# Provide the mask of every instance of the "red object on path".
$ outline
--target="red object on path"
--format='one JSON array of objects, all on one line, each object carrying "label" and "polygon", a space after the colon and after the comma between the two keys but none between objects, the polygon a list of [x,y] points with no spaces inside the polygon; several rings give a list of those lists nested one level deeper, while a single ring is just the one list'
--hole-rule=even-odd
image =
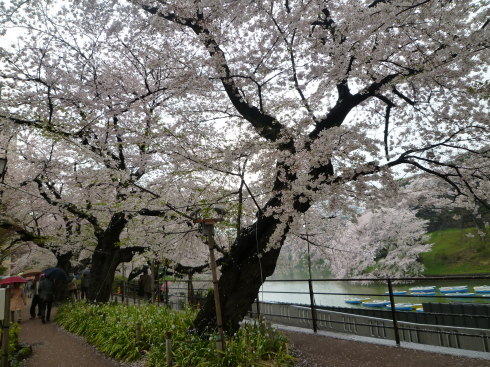
[{"label": "red object on path", "polygon": [[27,283],[27,279],[24,278],[20,276],[11,276],[0,281],[0,285],[8,285],[16,283]]}]

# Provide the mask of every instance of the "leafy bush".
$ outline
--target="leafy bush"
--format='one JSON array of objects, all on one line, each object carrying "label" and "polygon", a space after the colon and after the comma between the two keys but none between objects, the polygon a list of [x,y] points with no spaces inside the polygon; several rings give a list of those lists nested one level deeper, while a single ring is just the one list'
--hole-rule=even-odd
[{"label": "leafy bush", "polygon": [[208,341],[187,332],[196,314],[195,310],[174,311],[155,305],[130,306],[121,304],[91,304],[84,302],[64,304],[58,311],[56,320],[64,328],[83,337],[101,351],[114,358],[126,361],[135,361],[145,356],[148,365],[157,367],[166,366],[165,333],[171,331],[173,363],[175,367],[204,367],[272,366],[292,366],[293,358],[288,354],[286,338],[274,330],[262,324],[252,325],[244,325],[227,343],[226,351],[220,354],[216,350],[216,335],[212,335]]},{"label": "leafy bush", "polygon": [[9,343],[8,352],[9,366],[15,367],[23,365],[19,362],[21,361],[29,356],[32,352],[32,348],[24,343],[19,343],[19,332],[20,328],[18,323],[11,323],[9,330]]}]

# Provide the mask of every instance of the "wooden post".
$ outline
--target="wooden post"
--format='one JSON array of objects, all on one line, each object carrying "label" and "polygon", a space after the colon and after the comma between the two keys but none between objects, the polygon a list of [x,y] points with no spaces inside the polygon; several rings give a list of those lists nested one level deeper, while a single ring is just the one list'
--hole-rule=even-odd
[{"label": "wooden post", "polygon": [[1,367],[9,367],[8,358],[9,337],[10,319],[10,298],[8,288],[5,291],[5,302],[4,315],[2,325],[2,348]]},{"label": "wooden post", "polygon": [[141,338],[141,323],[137,321],[135,329],[136,340],[136,344],[139,345]]},{"label": "wooden post", "polygon": [[225,344],[222,315],[219,293],[217,271],[217,266],[214,253],[215,242],[214,239],[214,223],[203,223],[203,233],[207,236],[208,244],[210,255],[210,262],[212,274],[213,284],[213,288],[218,330],[221,341],[218,346],[219,347],[221,346],[222,349],[217,349],[221,351],[224,350]]},{"label": "wooden post", "polygon": [[221,358],[223,356],[222,352],[224,349],[224,340],[221,338],[223,337],[222,334],[218,334],[217,337],[216,344],[216,348],[219,353],[218,352],[218,357]]},{"label": "wooden post", "polygon": [[171,332],[167,332],[165,333],[166,341],[166,365],[169,367],[171,367],[173,363],[172,360],[172,347]]},{"label": "wooden post", "polygon": [[394,298],[391,280],[389,277],[387,280],[390,301],[391,307],[391,312],[394,329],[395,339],[397,347],[398,346],[400,346],[400,341],[398,325],[396,316],[396,312]]},{"label": "wooden post", "polygon": [[153,272],[154,270],[153,283],[153,290],[154,288],[153,296],[154,302],[155,300],[158,305],[160,302],[160,291],[159,278],[160,266],[160,262],[161,261],[157,260],[154,262],[154,266],[152,270]]}]

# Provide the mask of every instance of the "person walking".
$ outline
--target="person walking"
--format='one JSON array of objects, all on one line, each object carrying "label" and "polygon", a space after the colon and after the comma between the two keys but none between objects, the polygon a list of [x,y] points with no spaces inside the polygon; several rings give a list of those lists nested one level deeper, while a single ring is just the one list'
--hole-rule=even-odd
[{"label": "person walking", "polygon": [[81,280],[81,292],[80,299],[83,299],[87,297],[88,290],[89,286],[90,278],[90,274],[86,269],[83,273],[82,271]]},{"label": "person walking", "polygon": [[153,287],[153,277],[149,274],[148,273],[148,268],[144,266],[143,270],[143,274],[140,276],[138,284],[139,286],[139,290],[140,294],[141,294],[151,302],[152,301]]},{"label": "person walking", "polygon": [[70,280],[67,285],[67,289],[71,299],[75,301],[78,299],[77,292],[77,287],[75,277],[72,275]]},{"label": "person walking", "polygon": [[31,293],[32,291],[32,297],[30,309],[30,318],[33,319],[36,317],[36,306],[37,308],[37,313],[38,317],[41,317],[41,300],[39,294],[40,276],[38,273],[35,277],[33,282],[31,286],[32,286]]},{"label": "person walking", "polygon": [[54,297],[54,284],[52,280],[44,276],[44,274],[41,274],[41,281],[39,287],[39,293],[41,301],[41,318],[43,324],[50,321],[51,310]]},{"label": "person walking", "polygon": [[21,324],[22,318],[22,307],[27,304],[27,298],[24,293],[24,289],[20,287],[21,283],[13,283],[13,287],[9,289],[10,302],[11,320],[13,323],[16,320],[15,315],[17,312],[17,322]]}]

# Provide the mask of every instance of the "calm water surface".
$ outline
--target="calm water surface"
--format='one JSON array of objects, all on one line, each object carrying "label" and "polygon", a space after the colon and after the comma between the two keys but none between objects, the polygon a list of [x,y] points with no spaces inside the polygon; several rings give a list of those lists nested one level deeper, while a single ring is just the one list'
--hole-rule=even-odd
[{"label": "calm water surface", "polygon": [[[368,285],[362,285],[350,282],[342,281],[318,281],[313,283],[313,290],[315,294],[315,304],[321,306],[359,307],[359,305],[350,305],[345,303],[345,299],[351,297],[362,297],[361,294],[373,299],[389,300],[389,297],[384,295],[388,288],[385,282],[374,282]],[[287,303],[310,304],[310,300],[308,282],[306,281],[266,281],[259,291],[259,300],[266,302],[282,302]],[[433,297],[395,296],[395,303],[414,303],[439,302],[467,302],[490,303],[490,297],[484,297],[472,298],[468,297],[454,298],[447,298],[436,292],[437,297]],[[405,284],[393,285],[393,290],[407,290],[413,287],[434,285],[435,287],[468,285],[468,292],[474,292],[473,286],[490,285],[490,280],[485,280],[470,280],[464,281],[460,280],[440,281],[436,283],[427,281]],[[330,293],[340,293],[338,295]]]}]

